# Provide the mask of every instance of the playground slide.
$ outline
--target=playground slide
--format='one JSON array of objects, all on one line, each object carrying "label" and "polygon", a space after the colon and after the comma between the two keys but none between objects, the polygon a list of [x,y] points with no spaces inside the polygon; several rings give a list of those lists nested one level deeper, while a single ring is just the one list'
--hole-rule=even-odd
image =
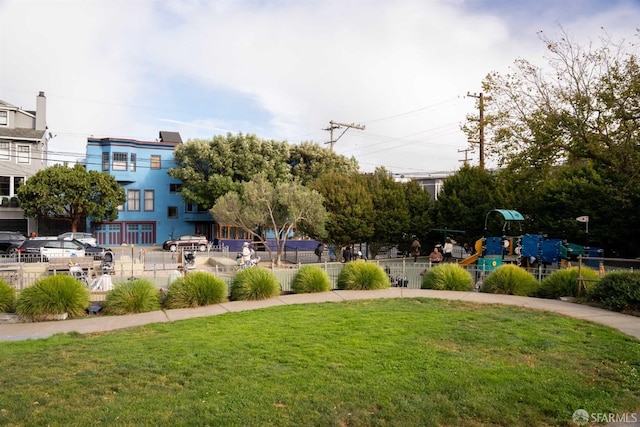
[{"label": "playground slide", "polygon": [[476,263],[479,257],[479,253],[476,253],[472,255],[459,261],[458,264],[458,265],[463,266],[468,266],[473,264]]}]

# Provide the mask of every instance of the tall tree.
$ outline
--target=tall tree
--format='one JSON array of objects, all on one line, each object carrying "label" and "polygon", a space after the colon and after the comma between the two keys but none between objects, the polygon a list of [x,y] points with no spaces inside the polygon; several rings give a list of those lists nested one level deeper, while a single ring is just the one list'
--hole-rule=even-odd
[{"label": "tall tree", "polygon": [[169,175],[183,182],[181,193],[184,199],[210,209],[218,198],[230,191],[238,191],[243,183],[248,182],[259,173],[264,173],[267,180],[273,183],[292,180],[291,169],[288,163],[290,147],[288,143],[261,139],[254,135],[244,135],[240,133],[236,135],[216,136],[211,140],[193,140],[178,146],[174,152],[176,167],[169,170]]},{"label": "tall tree", "polygon": [[328,213],[328,219],[326,225],[327,236],[326,241],[339,247],[349,244],[368,241],[373,236],[375,217],[372,198],[364,184],[355,176],[350,176],[339,174],[331,173],[320,176],[310,187],[320,192],[324,199],[324,205]]},{"label": "tall tree", "polygon": [[[548,50],[546,67],[539,67],[524,59],[518,60],[508,74],[492,73],[484,80],[486,140],[489,152],[503,165],[508,165],[514,175],[526,175],[529,185],[542,187],[559,165],[575,166],[590,165],[608,194],[616,194],[617,217],[624,218],[626,225],[608,239],[618,249],[640,239],[640,216],[636,213],[639,200],[637,189],[640,185],[640,65],[636,45],[613,41],[605,35],[598,45],[579,46],[563,30],[556,41],[541,33],[540,38]],[[473,132],[475,127],[471,121],[466,131]],[[551,201],[539,194],[538,202]],[[545,206],[537,206],[536,212],[545,212]],[[638,248],[626,252],[637,255]]]},{"label": "tall tree", "polygon": [[435,204],[429,191],[421,187],[417,181],[412,180],[404,184],[405,197],[409,216],[409,223],[406,231],[399,242],[402,248],[409,248],[414,236],[418,237],[420,240],[424,240],[434,226],[435,212]]},{"label": "tall tree", "polygon": [[446,180],[436,202],[436,209],[437,227],[443,229],[460,230],[465,232],[465,239],[471,243],[484,235],[484,223],[487,212],[497,208],[512,208],[508,206],[503,206],[498,196],[495,176],[490,172],[479,168],[466,165]]},{"label": "tall tree", "polygon": [[305,185],[314,181],[320,176],[327,173],[338,173],[348,175],[353,175],[358,173],[358,162],[353,158],[349,159],[342,155],[338,154],[327,148],[311,142],[304,142],[298,145],[293,145],[290,150],[290,154],[288,162],[291,165],[293,176],[299,179],[301,183]]},{"label": "tall tree", "polygon": [[396,245],[402,241],[409,228],[410,214],[408,207],[404,185],[394,181],[390,173],[385,168],[377,168],[374,173],[362,175],[362,179],[370,194],[375,214],[373,224],[373,232],[367,242],[371,256],[375,257],[380,251]]},{"label": "tall tree", "polygon": [[[282,182],[274,184],[268,181],[266,173],[259,173],[253,180],[241,184],[239,192],[231,191],[220,197],[210,211],[218,223],[234,225],[241,228],[263,243],[271,258],[279,265],[288,238],[298,226],[304,227],[306,231],[320,236],[324,234],[324,227],[326,219],[326,212],[322,204],[322,197],[315,191],[307,188],[296,182]],[[274,257],[271,248],[266,243],[268,232],[272,232],[276,245],[276,256]]]},{"label": "tall tree", "polygon": [[17,191],[17,195],[20,200],[20,204],[27,217],[44,218],[69,222],[72,231],[77,231],[81,221],[85,217],[93,217],[96,221],[107,220],[115,220],[118,216],[118,206],[122,205],[126,199],[125,192],[113,177],[107,173],[95,171],[87,171],[84,166],[77,164],[72,167],[61,165],[55,165],[39,171],[28,179]]}]

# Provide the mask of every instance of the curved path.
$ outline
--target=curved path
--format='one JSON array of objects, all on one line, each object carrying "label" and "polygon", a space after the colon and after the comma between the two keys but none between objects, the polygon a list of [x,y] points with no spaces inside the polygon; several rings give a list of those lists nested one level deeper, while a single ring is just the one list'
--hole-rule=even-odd
[{"label": "curved path", "polygon": [[11,341],[44,338],[60,333],[77,332],[81,334],[110,331],[157,322],[169,322],[186,319],[283,305],[383,298],[414,298],[419,297],[457,300],[480,303],[502,304],[552,312],[601,324],[617,329],[640,340],[640,317],[631,316],[579,304],[554,300],[473,292],[439,291],[418,289],[390,288],[390,289],[366,291],[344,291],[336,290],[324,293],[283,295],[279,297],[260,301],[237,301],[190,309],[177,309],[122,316],[96,316],[71,320],[27,323],[16,323],[0,324],[0,341]]}]

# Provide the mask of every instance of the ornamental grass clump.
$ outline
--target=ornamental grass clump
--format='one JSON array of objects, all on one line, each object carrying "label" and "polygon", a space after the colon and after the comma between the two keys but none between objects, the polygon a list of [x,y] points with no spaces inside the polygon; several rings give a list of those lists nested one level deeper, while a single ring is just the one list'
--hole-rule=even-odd
[{"label": "ornamental grass clump", "polygon": [[205,272],[191,272],[170,284],[164,302],[164,307],[169,309],[178,308],[191,308],[221,303],[227,300],[228,289],[224,281],[220,278],[212,274]]},{"label": "ornamental grass clump", "polygon": [[115,285],[114,289],[108,292],[103,308],[104,314],[113,314],[118,315],[140,313],[160,310],[160,293],[153,283],[147,279],[140,278],[120,283]]},{"label": "ornamental grass clump", "polygon": [[241,300],[261,300],[275,297],[280,295],[281,291],[281,287],[279,282],[275,275],[270,271],[266,269],[257,267],[253,267],[238,272],[234,277],[231,284],[230,295],[230,299],[234,301]]},{"label": "ornamental grass clump", "polygon": [[474,282],[473,278],[467,270],[455,263],[443,263],[432,268],[424,274],[421,286],[422,289],[446,290],[465,291],[469,291],[473,290]]},{"label": "ornamental grass clump", "polygon": [[621,312],[621,311],[640,312],[640,272],[624,271],[615,271],[606,274],[598,283],[589,290],[588,299],[601,305],[608,309]]},{"label": "ornamental grass clump", "polygon": [[90,302],[90,294],[87,288],[79,281],[73,277],[68,275],[60,274],[61,275],[50,276],[37,280],[33,285],[22,290],[16,303],[16,312],[21,316],[29,320],[38,321],[46,320],[52,316],[66,314],[70,317],[77,317],[83,315]]},{"label": "ornamental grass clump", "polygon": [[320,267],[315,265],[308,265],[300,268],[294,277],[292,283],[291,288],[294,293],[305,293],[326,292],[331,290],[331,281],[326,271]]},{"label": "ornamental grass clump", "polygon": [[340,272],[337,279],[337,288],[343,290],[364,290],[385,289],[390,287],[390,280],[388,276],[380,265],[360,260],[346,263]]},{"label": "ornamental grass clump", "polygon": [[597,272],[587,267],[581,267],[580,274],[585,281],[583,283],[584,289],[579,284],[579,271],[577,267],[572,268],[557,270],[550,275],[543,279],[538,290],[536,291],[535,296],[543,298],[556,299],[563,297],[584,297],[588,292],[597,282],[600,278]]},{"label": "ornamental grass clump", "polygon": [[15,290],[4,280],[0,278],[0,312],[12,312],[15,308]]},{"label": "ornamental grass clump", "polygon": [[512,264],[505,264],[492,271],[486,278],[483,283],[481,288],[481,292],[500,294],[528,296],[534,293],[538,288],[539,284],[535,277],[524,269]]}]

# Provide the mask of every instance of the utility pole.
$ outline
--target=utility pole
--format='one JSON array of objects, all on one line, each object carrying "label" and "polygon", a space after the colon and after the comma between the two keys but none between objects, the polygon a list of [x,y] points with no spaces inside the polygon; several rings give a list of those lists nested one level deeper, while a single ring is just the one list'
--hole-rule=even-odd
[{"label": "utility pole", "polygon": [[466,149],[461,150],[457,150],[458,152],[459,153],[464,152],[464,160],[459,160],[460,162],[464,162],[465,166],[466,165],[469,163],[467,162],[474,159],[468,159],[468,153],[474,150],[471,149],[469,148]]},{"label": "utility pole", "polygon": [[[481,169],[485,169],[485,163],[484,148],[485,144],[484,131],[484,97],[482,92],[478,94],[467,93],[467,96],[479,99],[479,152],[480,150],[479,159],[479,165]],[[468,141],[471,142],[476,142],[474,141]]]},{"label": "utility pole", "polygon": [[[353,123],[349,124],[342,123],[331,120],[330,122],[330,126],[324,130],[330,131],[330,141],[326,143],[331,145],[330,146],[331,151],[333,151],[333,147],[335,143],[339,139],[340,139],[349,128],[354,128],[360,130],[364,130],[366,126],[362,125],[357,125]],[[344,127],[345,129],[338,137],[334,139],[334,135],[333,131]]]}]

